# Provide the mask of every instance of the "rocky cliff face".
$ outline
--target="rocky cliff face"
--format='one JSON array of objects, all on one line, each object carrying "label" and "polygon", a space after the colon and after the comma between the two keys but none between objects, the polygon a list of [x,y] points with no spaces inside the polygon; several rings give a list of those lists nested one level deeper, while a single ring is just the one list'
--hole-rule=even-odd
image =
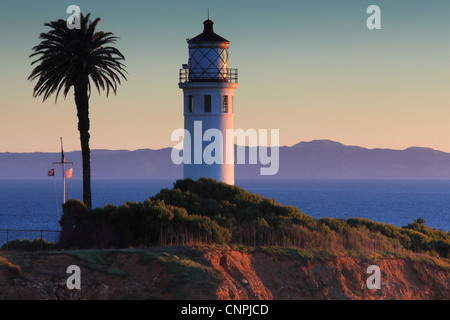
[{"label": "rocky cliff face", "polygon": [[[95,250],[40,253],[0,252],[0,299],[193,299],[389,299],[450,299],[450,261],[426,256],[420,256],[400,258],[380,255],[373,259],[359,258],[354,255],[339,255],[323,257],[313,252],[297,254],[287,251],[283,254],[274,253],[269,250],[233,250],[228,247],[213,247],[168,248],[113,250]],[[381,272],[381,290],[367,289],[366,282],[370,275],[366,273],[367,267],[373,264],[379,265]],[[81,290],[67,288],[66,282],[70,274],[66,273],[68,265],[79,265],[81,272]]]}]

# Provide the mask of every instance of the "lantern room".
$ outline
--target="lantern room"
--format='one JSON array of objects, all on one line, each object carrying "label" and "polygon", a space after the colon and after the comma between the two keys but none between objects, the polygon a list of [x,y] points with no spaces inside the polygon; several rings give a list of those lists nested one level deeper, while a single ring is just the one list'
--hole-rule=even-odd
[{"label": "lantern room", "polygon": [[215,33],[213,28],[214,22],[208,19],[204,23],[204,29],[202,33],[193,38],[187,40],[189,51],[189,61],[180,72],[180,82],[230,82],[237,83],[237,70],[228,68],[228,55],[229,41]]}]

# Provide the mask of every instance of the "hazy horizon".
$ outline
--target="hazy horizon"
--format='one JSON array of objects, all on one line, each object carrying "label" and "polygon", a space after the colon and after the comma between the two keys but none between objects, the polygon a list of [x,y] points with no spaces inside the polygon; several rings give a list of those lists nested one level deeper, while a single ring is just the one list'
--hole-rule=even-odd
[{"label": "hazy horizon", "polygon": [[[58,152],[60,136],[64,137],[64,150],[78,150],[80,143],[72,89],[65,101],[61,96],[55,106],[54,96],[42,104],[42,98],[32,98],[34,83],[26,80],[32,70],[31,48],[39,43],[39,33],[49,31],[43,23],[67,18],[66,9],[70,4],[77,4],[84,13],[90,12],[93,18],[102,17],[97,30],[110,31],[120,38],[115,45],[125,55],[128,78],[118,89],[117,96],[93,93],[90,100],[91,134],[91,148],[117,150],[160,149],[177,145],[169,140],[173,130],[183,127],[182,92],[178,87],[178,71],[188,58],[187,39],[200,33],[209,8],[216,33],[230,40],[230,67],[239,69],[239,85],[235,98],[235,128],[280,129],[280,146],[291,146],[301,141],[328,139],[366,148],[403,149],[415,146],[450,152],[449,126],[450,40],[449,1],[401,0],[395,2],[384,0],[356,0],[308,2],[262,0],[256,3],[233,0],[225,2],[168,0],[164,1],[86,1],[66,2],[52,0],[44,2],[24,1],[3,3],[0,15],[0,69],[0,152]],[[373,3],[381,8],[382,30],[367,30],[367,7]]]},{"label": "hazy horizon", "polygon": [[[290,145],[281,145],[277,147],[285,147],[289,148],[294,146],[300,143],[325,142],[330,142],[338,144],[341,144],[346,147],[357,147],[369,150],[373,150],[377,149],[382,150],[386,150],[403,151],[412,148],[431,149],[439,152],[450,153],[450,152],[432,148],[425,146],[412,145],[408,147],[402,148],[388,148],[376,147],[370,148],[358,145],[348,145],[335,140],[327,139],[315,139],[317,140],[303,141],[299,141]],[[148,147],[148,148],[127,149],[125,148],[116,149],[102,148],[91,148],[91,151],[130,151],[130,152],[142,150],[156,150],[154,151],[170,148],[174,148],[174,146],[165,146],[157,148]],[[60,145],[52,151],[24,151],[18,152],[4,151],[0,151],[0,153],[61,153]],[[81,146],[79,149],[75,149],[67,150],[64,147],[64,153],[81,152]],[[242,146],[240,145],[235,143],[235,146]],[[259,145],[255,146],[259,148]],[[245,146],[248,147],[248,145]]]}]

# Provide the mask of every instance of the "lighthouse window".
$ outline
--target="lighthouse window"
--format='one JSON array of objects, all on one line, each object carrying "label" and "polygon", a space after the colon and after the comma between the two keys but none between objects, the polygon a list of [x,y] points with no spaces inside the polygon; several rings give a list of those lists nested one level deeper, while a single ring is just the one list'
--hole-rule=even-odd
[{"label": "lighthouse window", "polygon": [[188,112],[191,113],[193,112],[193,97],[194,96],[190,95],[188,97]]},{"label": "lighthouse window", "polygon": [[228,96],[223,96],[222,99],[222,107],[223,113],[228,113]]},{"label": "lighthouse window", "polygon": [[204,98],[204,112],[211,112],[211,95],[205,95]]}]

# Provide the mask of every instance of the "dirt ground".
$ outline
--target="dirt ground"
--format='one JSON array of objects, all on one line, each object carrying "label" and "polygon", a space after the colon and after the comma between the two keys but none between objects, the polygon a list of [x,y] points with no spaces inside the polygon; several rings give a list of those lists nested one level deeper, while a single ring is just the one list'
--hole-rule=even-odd
[{"label": "dirt ground", "polygon": [[[210,300],[251,299],[265,300],[274,299],[290,300],[307,299],[340,299],[368,300],[379,299],[450,300],[450,264],[448,260],[420,256],[416,259],[380,256],[374,261],[349,255],[333,256],[326,258],[297,256],[290,254],[273,253],[268,250],[239,250],[224,246],[203,246],[198,247],[109,250],[83,250],[48,252],[22,252],[0,251],[0,299],[69,300],[85,299],[90,300],[163,299]],[[366,282],[369,276],[366,272],[368,266],[374,264],[379,265],[381,272],[381,289],[367,289]],[[70,275],[66,272],[69,265],[78,265],[81,271],[81,289],[68,289],[66,283]]]}]

